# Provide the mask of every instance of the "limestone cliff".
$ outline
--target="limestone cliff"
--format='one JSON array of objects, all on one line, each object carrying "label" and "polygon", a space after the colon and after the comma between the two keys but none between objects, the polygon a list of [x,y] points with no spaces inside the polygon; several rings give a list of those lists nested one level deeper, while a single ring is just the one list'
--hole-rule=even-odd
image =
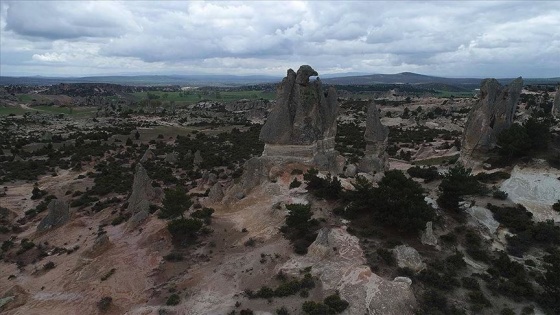
[{"label": "limestone cliff", "polygon": [[384,171],[388,169],[388,156],[386,151],[388,140],[388,128],[382,125],[380,120],[379,113],[376,106],[373,103],[368,106],[366,121],[366,127],[364,135],[366,143],[365,155],[358,165],[358,171],[366,173]]},{"label": "limestone cliff", "polygon": [[518,100],[523,86],[523,79],[520,77],[513,81],[507,86],[503,87],[494,79],[486,79],[482,81],[480,91],[480,98],[470,111],[463,135],[462,143],[461,156],[463,162],[467,162],[475,153],[484,153],[495,147],[498,135],[505,129],[510,127],[513,122],[513,118]]}]

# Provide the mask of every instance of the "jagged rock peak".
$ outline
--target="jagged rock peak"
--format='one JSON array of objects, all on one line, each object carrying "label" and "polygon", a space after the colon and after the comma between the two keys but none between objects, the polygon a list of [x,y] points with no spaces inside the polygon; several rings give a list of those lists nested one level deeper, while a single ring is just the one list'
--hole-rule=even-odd
[{"label": "jagged rock peak", "polygon": [[67,202],[56,199],[52,199],[48,205],[48,213],[46,217],[40,222],[37,228],[38,231],[44,231],[56,227],[60,226],[67,222],[70,218],[69,206]]},{"label": "jagged rock peak", "polygon": [[517,104],[523,85],[523,79],[520,77],[511,82],[508,86],[503,87],[496,79],[486,79],[482,81],[480,91],[480,98],[470,111],[463,135],[462,144],[462,150],[461,154],[463,161],[476,152],[486,152],[495,147],[498,135],[505,129],[510,127],[513,122],[513,118]]},{"label": "jagged rock peak", "polygon": [[309,66],[305,65],[300,67],[297,73],[289,69],[286,76],[278,87],[276,103],[260,133],[260,139],[267,144],[294,145],[309,145],[324,139],[336,136],[336,120],[339,106],[335,89],[331,86],[324,94],[321,82],[318,78],[311,83],[308,78],[319,74]]},{"label": "jagged rock peak", "polygon": [[148,217],[149,213],[150,200],[154,198],[156,194],[154,189],[151,184],[152,182],[145,169],[139,162],[136,166],[131,195],[128,201],[128,206],[127,211],[132,212],[132,217],[129,222],[129,224],[132,228],[136,226],[141,222]]},{"label": "jagged rock peak", "polygon": [[361,172],[376,172],[388,169],[388,156],[386,152],[389,131],[388,128],[381,123],[377,107],[371,102],[368,107],[366,119],[366,127],[364,137],[366,144],[365,156],[360,162],[357,169]]}]

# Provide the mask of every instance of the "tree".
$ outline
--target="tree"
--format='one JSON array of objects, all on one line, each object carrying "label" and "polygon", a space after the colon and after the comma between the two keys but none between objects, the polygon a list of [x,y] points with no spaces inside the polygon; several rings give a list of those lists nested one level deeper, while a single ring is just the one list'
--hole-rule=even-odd
[{"label": "tree", "polygon": [[165,196],[163,202],[163,208],[159,216],[162,218],[173,219],[179,217],[184,218],[183,214],[185,210],[189,209],[193,203],[182,187],[177,187],[174,189],[165,189]]},{"label": "tree", "polygon": [[135,138],[137,141],[140,137],[140,135],[138,131],[139,130],[136,130],[135,134]]},{"label": "tree", "polygon": [[454,167],[450,168],[439,186],[441,193],[437,201],[440,206],[449,209],[458,209],[458,204],[462,199],[463,196],[468,195],[472,195],[481,193],[484,191],[484,187],[479,183],[475,177],[471,175],[471,169],[466,169],[460,164],[456,164]]},{"label": "tree", "polygon": [[424,199],[424,191],[420,185],[413,180],[408,178],[400,170],[391,170],[386,172],[384,177],[379,183],[379,187],[375,188],[366,180],[359,178],[355,186],[356,190],[348,195],[351,202],[347,210],[347,214],[351,217],[363,219],[363,215],[369,216],[371,222],[374,224],[394,227],[403,232],[415,232],[423,229],[428,221],[432,221],[435,217],[435,211],[428,205]]},{"label": "tree", "polygon": [[497,144],[499,150],[499,154],[509,159],[526,155],[531,146],[530,139],[524,127],[518,124],[514,124],[509,128],[508,128],[503,131],[498,135]]}]

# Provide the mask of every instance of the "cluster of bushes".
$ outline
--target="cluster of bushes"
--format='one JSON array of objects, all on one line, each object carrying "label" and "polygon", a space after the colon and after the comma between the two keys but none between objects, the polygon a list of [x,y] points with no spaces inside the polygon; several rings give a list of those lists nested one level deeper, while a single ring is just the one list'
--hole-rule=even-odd
[{"label": "cluster of bushes", "polygon": [[[315,283],[310,273],[305,273],[302,279],[293,279],[289,280],[284,277],[280,277],[283,281],[280,285],[273,289],[267,286],[261,287],[258,291],[254,292],[251,290],[245,290],[246,295],[250,298],[256,298],[269,299],[275,297],[285,297],[293,295],[300,293],[304,291],[306,292],[311,289],[315,288]],[[304,296],[309,293],[303,293]]]},{"label": "cluster of bushes", "polygon": [[451,168],[444,176],[443,180],[439,186],[440,194],[437,200],[438,203],[443,209],[458,210],[459,202],[462,201],[464,196],[470,195],[485,194],[486,192],[486,187],[480,184],[476,178],[471,175],[471,170],[464,168],[460,163]]},{"label": "cluster of bushes", "polygon": [[408,232],[413,233],[423,230],[428,221],[433,221],[435,217],[435,212],[433,208],[427,204],[424,198],[424,190],[420,185],[413,180],[408,178],[399,170],[392,170],[385,172],[385,175],[376,187],[363,178],[359,176],[354,185],[356,190],[347,192],[346,197],[349,203],[344,212],[344,215],[351,219],[359,220],[362,224],[377,225],[388,227],[393,227],[402,232]]},{"label": "cluster of bushes", "polygon": [[311,168],[304,175],[304,179],[307,185],[307,190],[315,196],[319,198],[331,200],[335,200],[340,198],[342,193],[342,186],[339,179],[335,176],[333,177],[329,174],[324,178],[318,176],[318,170]]},{"label": "cluster of bushes", "polygon": [[487,206],[493,213],[494,218],[509,229],[515,235],[506,237],[508,242],[508,252],[515,256],[522,256],[528,250],[536,245],[543,247],[560,245],[560,227],[556,226],[553,221],[539,222],[535,223],[532,219],[532,213],[528,211],[521,205],[514,207],[500,207],[489,204]]},{"label": "cluster of bushes", "polygon": [[90,191],[91,194],[102,196],[112,192],[123,194],[129,191],[132,186],[133,175],[130,168],[125,168],[116,162],[103,162],[96,165],[97,172],[94,178],[94,185]]},{"label": "cluster of bushes", "polygon": [[36,180],[38,176],[45,174],[49,169],[49,165],[45,161],[37,160],[28,160],[26,161],[7,161],[0,164],[0,184],[5,182],[17,180]]},{"label": "cluster of bushes", "polygon": [[346,300],[341,299],[337,291],[337,293],[326,297],[322,302],[307,301],[302,304],[302,309],[305,314],[312,315],[322,315],[326,314],[328,315],[341,313],[348,308],[349,304]]},{"label": "cluster of bushes", "polygon": [[423,167],[417,166],[415,166],[408,169],[407,172],[411,177],[420,178],[424,179],[424,182],[427,183],[440,178],[441,176],[435,166]]},{"label": "cluster of bushes", "polygon": [[286,224],[280,228],[285,237],[290,240],[296,253],[302,255],[307,253],[307,249],[311,243],[315,240],[317,234],[316,232],[319,226],[319,222],[315,219],[312,219],[311,205],[297,204],[290,204],[285,206],[289,212],[286,218]]},{"label": "cluster of bushes", "polygon": [[498,135],[497,144],[499,154],[508,161],[518,157],[531,156],[539,152],[547,150],[550,141],[552,137],[550,130],[553,122],[551,118],[538,118],[532,115],[526,122],[521,125],[517,124],[513,124],[510,128],[504,130]]},{"label": "cluster of bushes", "polygon": [[359,159],[363,157],[366,145],[364,135],[365,128],[360,126],[355,123],[340,123],[337,127],[337,133],[335,139],[335,149],[343,155],[348,158],[350,163],[355,163],[359,161]]},{"label": "cluster of bushes", "polygon": [[437,138],[442,138],[447,140],[451,140],[461,135],[461,133],[456,131],[451,131],[440,129],[431,129],[427,127],[423,126],[420,126],[412,128],[406,129],[399,127],[389,127],[390,130],[389,135],[389,144],[408,143],[416,143],[433,142]]}]

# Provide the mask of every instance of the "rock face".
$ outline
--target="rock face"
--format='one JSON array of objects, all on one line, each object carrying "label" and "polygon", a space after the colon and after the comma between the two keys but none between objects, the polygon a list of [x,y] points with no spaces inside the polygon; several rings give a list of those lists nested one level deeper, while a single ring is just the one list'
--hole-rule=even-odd
[{"label": "rock face", "polygon": [[327,170],[338,173],[342,170],[338,159],[339,154],[334,149],[336,130],[336,121],[339,105],[335,88],[331,87],[324,93],[320,79],[310,82],[309,77],[318,75],[316,71],[306,64],[298,69],[297,73],[290,69],[277,90],[277,100],[268,117],[266,122],[261,130],[260,138],[265,144],[263,155],[279,159],[310,164],[322,170]]},{"label": "rock face", "polygon": [[409,283],[400,278],[395,281],[386,280],[373,273],[370,268],[366,266],[366,261],[362,250],[356,237],[349,234],[342,228],[323,228],[319,233],[315,242],[310,245],[307,255],[293,257],[278,269],[289,274],[299,275],[299,270],[308,266],[312,266],[311,273],[320,279],[323,290],[338,290],[341,297],[350,303],[349,307],[344,314],[413,314],[416,301]]},{"label": "rock face", "polygon": [[542,221],[551,220],[555,222],[560,222],[560,214],[552,209],[552,205],[560,199],[560,171],[549,166],[543,161],[534,163],[525,167],[515,166],[511,173],[511,177],[502,183],[500,189],[508,194],[508,198],[514,202],[525,206],[533,215],[533,220],[538,222]]},{"label": "rock face", "polygon": [[37,228],[38,231],[43,231],[57,227],[62,225],[67,222],[70,218],[69,206],[66,202],[56,199],[52,199],[48,205],[48,213],[46,217],[40,222]]},{"label": "rock face", "polygon": [[223,189],[221,184],[219,183],[215,183],[210,189],[208,194],[208,198],[207,200],[211,203],[215,203],[220,201],[223,199],[224,195]]},{"label": "rock face", "polygon": [[389,168],[388,157],[386,151],[388,140],[388,128],[382,125],[380,120],[379,113],[374,103],[369,104],[367,112],[366,125],[364,136],[366,143],[365,156],[358,165],[358,172],[381,172]]},{"label": "rock face", "polygon": [[131,196],[128,200],[128,204],[127,211],[131,211],[132,216],[128,223],[129,227],[133,228],[135,227],[148,217],[149,213],[150,200],[155,197],[155,191],[151,184],[151,180],[146,171],[139,162],[136,166]]},{"label": "rock face", "polygon": [[466,163],[475,153],[483,153],[495,147],[498,134],[511,126],[516,107],[523,85],[523,79],[520,77],[510,83],[509,86],[502,87],[496,79],[486,79],[482,81],[480,91],[480,98],[470,111],[463,135],[461,154],[461,159]]},{"label": "rock face", "polygon": [[494,218],[492,212],[488,209],[482,207],[476,206],[466,208],[466,212],[470,215],[470,223],[474,225],[485,229],[491,235],[495,233],[498,228],[500,224]]},{"label": "rock face", "polygon": [[553,103],[552,112],[553,116],[558,117],[560,116],[560,84],[557,89]]},{"label": "rock face", "polygon": [[144,163],[155,158],[155,154],[149,149],[147,149],[139,162]]},{"label": "rock face", "polygon": [[438,240],[433,231],[433,225],[432,221],[430,221],[426,223],[426,229],[422,232],[421,237],[421,243],[426,245],[437,246],[438,242]]},{"label": "rock face", "polygon": [[426,265],[422,260],[420,255],[414,248],[404,245],[399,245],[393,249],[394,254],[397,261],[398,267],[403,268],[408,268],[414,271],[414,272],[418,272],[425,269]]}]

